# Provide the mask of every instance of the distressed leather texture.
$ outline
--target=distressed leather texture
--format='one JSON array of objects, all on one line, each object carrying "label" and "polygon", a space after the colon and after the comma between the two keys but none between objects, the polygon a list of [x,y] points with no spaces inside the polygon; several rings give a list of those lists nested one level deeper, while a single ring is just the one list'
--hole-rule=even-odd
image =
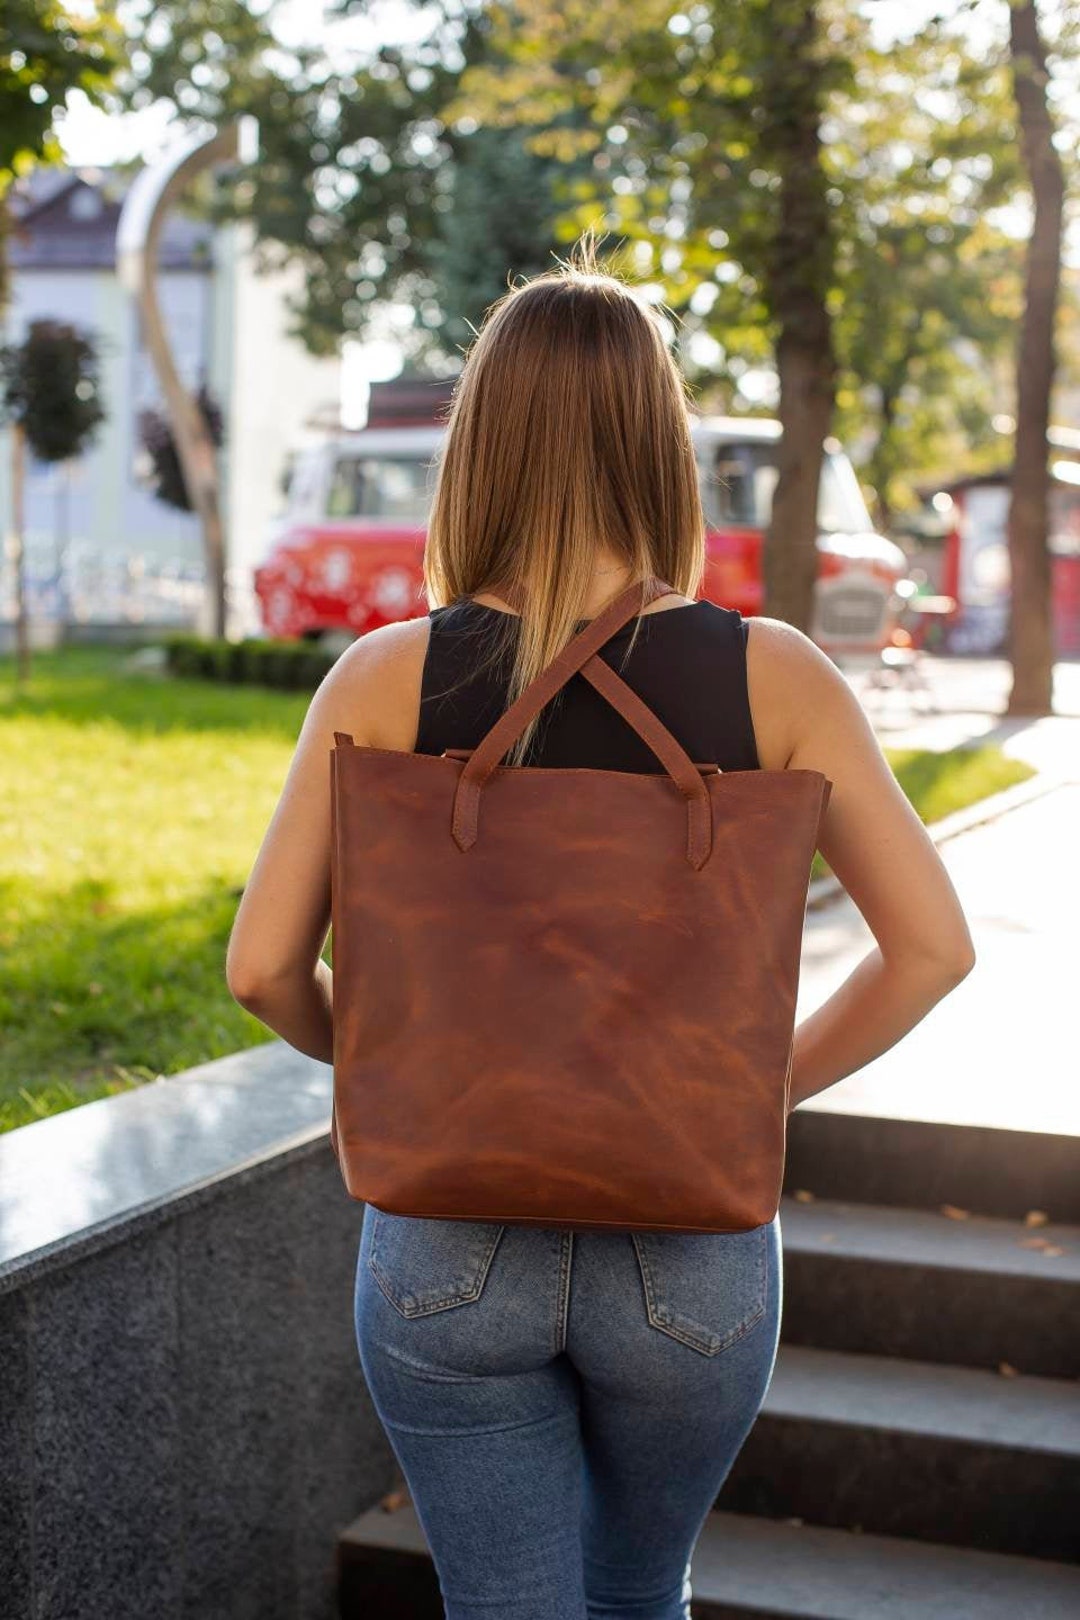
[{"label": "distressed leather texture", "polygon": [[[334,1147],[349,1195],[390,1213],[465,1221],[641,1231],[745,1231],[775,1217],[783,1178],[792,1044],[810,867],[832,783],[820,772],[806,769],[727,771],[689,758],[673,735],[596,652],[640,608],[673,588],[655,576],[628,588],[582,629],[472,749],[426,755],[364,747],[340,731],[331,750]],[[526,724],[579,668],[652,747],[665,769],[654,774],[503,765],[505,754]]]}]

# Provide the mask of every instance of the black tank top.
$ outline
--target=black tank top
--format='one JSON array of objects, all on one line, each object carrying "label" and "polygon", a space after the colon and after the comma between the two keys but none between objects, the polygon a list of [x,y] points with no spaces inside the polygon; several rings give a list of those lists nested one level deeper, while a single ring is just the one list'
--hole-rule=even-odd
[{"label": "black tank top", "polygon": [[[748,696],[746,665],[747,622],[739,612],[702,599],[688,605],[643,614],[636,642],[626,658],[634,621],[624,626],[600,649],[601,656],[652,709],[696,763],[715,763],[723,770],[760,769]],[[439,755],[445,748],[474,748],[507,707],[508,655],[520,621],[517,616],[465,597],[429,612],[430,637],[424,664],[416,752]],[[645,773],[663,771],[663,766],[637,733],[580,673],[575,673],[545,711],[524,764],[558,768],[579,767]]]}]

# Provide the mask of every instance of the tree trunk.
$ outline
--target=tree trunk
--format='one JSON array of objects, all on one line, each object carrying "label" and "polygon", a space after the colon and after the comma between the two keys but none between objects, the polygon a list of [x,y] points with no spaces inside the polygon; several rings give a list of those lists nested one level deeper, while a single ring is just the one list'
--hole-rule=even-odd
[{"label": "tree trunk", "polygon": [[877,526],[882,534],[889,535],[892,521],[892,511],[889,493],[895,460],[892,443],[900,387],[893,384],[881,384],[879,389],[880,405],[880,428],[869,466],[870,477],[874,487],[876,510],[874,515]]},{"label": "tree trunk", "polygon": [[767,284],[769,307],[780,329],[775,353],[780,385],[779,417],[783,430],[778,459],[779,473],[763,557],[763,614],[784,620],[809,634],[813,620],[814,590],[818,572],[817,515],[823,447],[832,422],[835,394],[835,360],[827,298],[833,270],[833,228],[821,159],[820,123],[824,93],[818,47],[818,21],[815,0],[790,0],[774,12],[777,37],[763,89],[771,127],[764,136],[779,175],[778,219]]},{"label": "tree trunk", "polygon": [[1011,580],[1008,646],[1014,676],[1006,710],[1009,715],[1045,714],[1052,710],[1053,638],[1048,530],[1049,477],[1047,437],[1056,364],[1055,321],[1059,290],[1064,189],[1061,161],[1053,144],[1053,126],[1047,102],[1048,71],[1035,0],[1013,1],[1009,18],[1014,91],[1019,117],[1022,156],[1031,184],[1034,214],[1025,270],[1025,301],[1017,362],[1017,423],[1008,533]]},{"label": "tree trunk", "polygon": [[30,654],[25,569],[25,436],[20,422],[16,421],[11,425],[12,479],[12,550],[15,609],[15,673],[17,690],[24,686],[30,675]]},{"label": "tree trunk", "polygon": [[[14,663],[16,690],[29,678],[30,656],[25,588],[25,516],[25,442],[21,427],[17,421],[12,421],[11,427],[11,530],[10,553],[12,565],[14,607]],[[10,295],[10,287],[7,260],[7,242],[10,230],[10,220],[6,196],[0,195],[0,312],[5,311]]]},{"label": "tree trunk", "polygon": [[[834,391],[832,382],[831,343],[827,335],[816,342],[782,329],[777,345],[777,363],[780,381],[779,416],[783,432],[778,455],[779,473],[765,545],[763,576],[764,590],[763,613],[786,621],[809,634],[813,620],[814,592],[818,572],[817,517],[823,447],[832,420]],[[829,319],[821,310],[827,328]]]}]

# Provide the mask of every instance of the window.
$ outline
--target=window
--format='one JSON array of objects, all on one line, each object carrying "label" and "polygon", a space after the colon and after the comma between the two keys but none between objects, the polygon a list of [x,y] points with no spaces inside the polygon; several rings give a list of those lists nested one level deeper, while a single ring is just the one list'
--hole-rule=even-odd
[{"label": "window", "polygon": [[327,501],[326,516],[338,519],[357,517],[389,519],[424,524],[427,520],[430,501],[428,481],[430,462],[418,458],[342,456],[335,465]]},{"label": "window", "polygon": [[[712,469],[703,468],[702,495],[707,523],[715,527],[749,527],[765,529],[770,521],[773,496],[778,477],[776,443],[734,442],[706,449],[706,457],[712,456]],[[846,455],[840,451],[827,451],[823,462],[818,505],[818,521],[821,532],[865,532],[873,528],[854,473]]]}]

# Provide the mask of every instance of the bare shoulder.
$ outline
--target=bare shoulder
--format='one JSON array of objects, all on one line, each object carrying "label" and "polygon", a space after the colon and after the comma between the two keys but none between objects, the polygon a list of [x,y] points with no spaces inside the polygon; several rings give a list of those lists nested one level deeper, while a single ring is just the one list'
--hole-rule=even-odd
[{"label": "bare shoulder", "polygon": [[308,713],[327,739],[334,729],[348,730],[359,745],[410,751],[414,745],[424,663],[431,628],[427,614],[383,625],[363,634],[342,653],[322,681]]},{"label": "bare shoulder", "polygon": [[845,714],[858,731],[860,716],[869,731],[859,704],[847,680],[827,654],[806,634],[788,622],[764,616],[748,617],[747,682],[760,762],[764,768],[791,768],[796,762],[795,755],[814,732],[836,722],[838,714]]}]

